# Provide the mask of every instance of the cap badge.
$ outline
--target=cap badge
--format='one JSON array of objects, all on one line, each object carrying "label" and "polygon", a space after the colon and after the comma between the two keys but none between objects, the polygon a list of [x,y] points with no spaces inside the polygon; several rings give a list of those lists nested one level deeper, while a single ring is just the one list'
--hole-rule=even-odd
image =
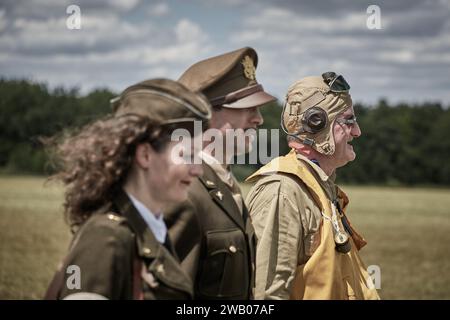
[{"label": "cap badge", "polygon": [[242,64],[244,68],[244,73],[245,77],[251,80],[255,80],[256,79],[255,74],[255,67],[252,59],[247,55],[248,56],[245,56],[241,63],[243,63]]}]

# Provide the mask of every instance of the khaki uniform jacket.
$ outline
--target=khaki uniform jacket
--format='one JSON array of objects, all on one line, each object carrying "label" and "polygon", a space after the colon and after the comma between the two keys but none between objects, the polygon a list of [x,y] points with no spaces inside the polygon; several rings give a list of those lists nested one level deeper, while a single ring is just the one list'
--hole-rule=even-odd
[{"label": "khaki uniform jacket", "polygon": [[[132,204],[125,192],[121,191],[110,211],[96,213],[90,217],[75,235],[69,252],[64,260],[61,268],[56,274],[49,288],[46,298],[51,299],[61,299],[77,293],[93,293],[109,299],[187,299],[192,298],[192,282],[182,269],[172,247],[168,249],[158,242],[144,220]],[[78,266],[80,273],[80,288],[69,288],[68,283],[73,283],[72,274],[67,272],[69,266]]]},{"label": "khaki uniform jacket", "polygon": [[220,179],[211,167],[203,162],[203,176],[193,182],[190,189],[188,201],[165,212],[165,217],[169,232],[177,253],[181,260],[183,269],[192,277],[194,284],[194,295],[196,299],[251,299],[254,282],[254,274],[255,244],[254,230],[245,207],[242,216],[229,188]]},{"label": "khaki uniform jacket", "polygon": [[[289,299],[296,295],[298,288],[297,272],[305,265],[319,247],[323,238],[320,231],[323,223],[322,213],[311,191],[305,183],[294,175],[281,172],[273,173],[265,176],[261,175],[249,193],[247,199],[248,207],[251,214],[258,240],[255,297],[259,299]],[[335,199],[342,201],[348,201],[340,198],[343,194],[339,193],[333,177],[329,177],[317,166],[301,155],[297,155],[297,161],[307,170],[318,183],[328,201]],[[326,260],[337,268],[343,267],[352,272],[363,265],[356,253],[353,251],[344,261],[338,254],[338,260]],[[376,291],[364,290],[365,298],[378,298]],[[313,296],[320,297],[328,296],[328,292],[315,292]],[[334,256],[334,242],[328,256],[321,259],[327,259]],[[335,269],[330,264],[324,272],[334,273]],[[353,266],[339,264],[354,259]],[[331,296],[340,297],[341,291],[331,292]],[[366,243],[362,238],[358,242],[357,249]],[[329,285],[336,285],[329,283],[322,286],[326,291]],[[328,274],[322,277],[323,281],[330,279]],[[287,157],[295,157],[295,155],[291,152]],[[355,239],[358,234],[352,229]],[[295,160],[290,163],[295,166]],[[342,285],[338,280],[337,284]],[[321,246],[329,245],[325,243]]]},{"label": "khaki uniform jacket", "polygon": [[280,299],[285,300],[289,299],[296,271],[297,265],[305,263],[317,247],[318,237],[317,232],[320,226],[321,214],[306,186],[286,175],[280,174],[276,174],[260,179],[249,192],[246,202],[250,211],[258,242],[256,265],[256,276],[255,299]]}]

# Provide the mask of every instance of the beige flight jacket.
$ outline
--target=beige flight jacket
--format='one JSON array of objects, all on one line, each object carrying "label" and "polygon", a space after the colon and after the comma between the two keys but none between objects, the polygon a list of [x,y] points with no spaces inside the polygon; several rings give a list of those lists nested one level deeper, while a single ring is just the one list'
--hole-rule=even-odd
[{"label": "beige flight jacket", "polygon": [[[298,296],[293,290],[299,287],[299,277],[296,278],[297,274],[308,261],[321,244],[321,237],[320,228],[323,222],[322,213],[310,189],[304,182],[282,171],[260,177],[247,195],[247,205],[250,212],[258,242],[256,258],[256,276],[255,299],[289,299]],[[338,190],[334,182],[334,176],[328,177],[322,169],[301,155],[296,155],[299,165],[308,170],[324,192],[325,197],[331,200],[338,197]],[[353,249],[347,260],[353,260],[351,268],[366,275],[356,249]],[[360,291],[358,287],[358,293],[361,292],[361,298],[378,298],[376,291],[364,288]],[[342,297],[342,293],[333,293],[331,288],[328,293],[316,292],[311,296],[337,298]],[[362,247],[365,243],[364,239],[358,238],[357,248]],[[291,158],[290,163],[295,163],[293,150],[286,158]],[[334,286],[336,284],[325,284],[324,287]],[[345,298],[352,298],[347,296],[344,291]],[[339,283],[338,286],[347,285]],[[361,287],[361,283],[355,286]],[[303,292],[299,295],[304,297]]]}]

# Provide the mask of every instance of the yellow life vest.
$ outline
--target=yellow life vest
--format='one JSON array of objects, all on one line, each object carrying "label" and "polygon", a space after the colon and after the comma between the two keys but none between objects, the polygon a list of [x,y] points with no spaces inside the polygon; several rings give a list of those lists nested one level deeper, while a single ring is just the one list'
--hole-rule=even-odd
[{"label": "yellow life vest", "polygon": [[[333,226],[331,221],[332,213],[331,202],[325,194],[322,188],[308,168],[297,159],[294,149],[288,155],[274,159],[249,177],[247,181],[253,180],[254,178],[278,172],[294,175],[304,182],[310,191],[316,203],[322,211],[323,215],[329,219],[322,219],[321,226],[319,230],[321,242],[316,250],[306,263],[298,266],[290,298],[296,299],[380,299],[366,268],[357,251],[367,243],[353,228],[348,221],[351,233],[351,250],[347,253],[336,252],[334,239]],[[338,188],[338,198],[345,217],[345,209],[349,201],[344,192]],[[338,217],[339,223],[342,229],[341,217]]]}]

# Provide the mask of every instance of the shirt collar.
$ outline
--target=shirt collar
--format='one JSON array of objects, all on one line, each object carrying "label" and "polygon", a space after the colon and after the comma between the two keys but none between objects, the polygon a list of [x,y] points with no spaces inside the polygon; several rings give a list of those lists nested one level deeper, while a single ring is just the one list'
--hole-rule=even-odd
[{"label": "shirt collar", "polygon": [[132,194],[127,193],[131,201],[136,209],[145,221],[153,233],[158,242],[164,243],[167,235],[167,227],[163,219],[163,214],[160,214],[158,217],[154,214],[141,202],[131,195]]},{"label": "shirt collar", "polygon": [[205,163],[209,165],[216,173],[219,176],[221,180],[227,184],[229,184],[230,179],[232,179],[232,173],[229,166],[227,166],[223,164],[221,164],[219,160],[213,156],[203,151],[201,151],[200,156]]},{"label": "shirt collar", "polygon": [[322,181],[326,182],[330,179],[333,183],[335,179],[335,172],[334,172],[329,176],[316,164],[301,154],[297,153],[297,159],[299,159],[307,163],[314,171]]},{"label": "shirt collar", "polygon": [[204,152],[205,151],[201,151],[200,153],[200,157],[209,165],[221,165],[220,161],[213,156],[209,154]]}]

